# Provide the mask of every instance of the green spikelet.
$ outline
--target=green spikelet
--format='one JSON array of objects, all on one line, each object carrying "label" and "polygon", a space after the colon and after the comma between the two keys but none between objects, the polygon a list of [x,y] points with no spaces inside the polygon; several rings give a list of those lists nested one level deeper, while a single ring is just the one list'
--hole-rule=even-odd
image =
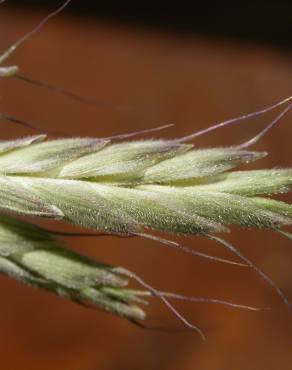
[{"label": "green spikelet", "polygon": [[140,296],[145,296],[149,293],[132,290],[127,288],[128,281],[115,273],[112,267],[98,263],[65,248],[61,242],[55,238],[53,234],[43,229],[25,222],[1,215],[0,220],[0,271],[23,282],[38,288],[44,289],[70,300],[102,309],[134,321],[145,319],[145,312],[134,303],[143,302]]},{"label": "green spikelet", "polygon": [[290,205],[265,198],[261,201],[256,196],[273,194],[290,190],[292,181],[292,169],[278,169],[251,171],[229,171],[236,167],[262,158],[266,153],[229,148],[193,149],[192,145],[164,140],[153,140],[112,143],[107,140],[79,138],[44,141],[44,135],[9,141],[5,141],[0,144],[0,183],[1,209],[27,215],[64,219],[72,223],[107,233],[127,234],[140,233],[145,228],[174,233],[191,234],[226,231],[226,225],[235,224],[246,227],[269,228],[280,228],[291,223]]}]

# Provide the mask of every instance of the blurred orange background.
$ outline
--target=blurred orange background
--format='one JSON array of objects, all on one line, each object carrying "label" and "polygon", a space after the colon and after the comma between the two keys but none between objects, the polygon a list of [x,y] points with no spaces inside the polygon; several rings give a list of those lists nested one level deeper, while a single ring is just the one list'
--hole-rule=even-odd
[{"label": "blurred orange background", "polygon": [[[37,124],[47,130],[58,130],[76,136],[94,136],[101,137],[174,123],[175,127],[156,134],[166,138],[186,135],[214,123],[263,108],[291,94],[291,54],[283,51],[216,39],[209,39],[109,23],[98,22],[86,18],[69,16],[65,13],[53,20],[37,35],[19,49],[9,61],[20,66],[22,74],[65,87],[83,96],[90,96],[106,103],[96,107],[84,105],[59,94],[12,79],[0,80],[0,111]],[[276,294],[252,270],[209,262],[161,247],[153,242],[138,239],[122,240],[110,237],[93,239],[68,240],[70,246],[103,262],[126,267],[137,273],[157,288],[189,295],[221,298],[244,304],[273,307],[272,311],[252,312],[239,310],[208,304],[175,304],[185,315],[204,330],[208,341],[202,342],[196,333],[184,332],[170,333],[142,330],[125,321],[102,312],[89,310],[44,292],[24,286],[3,276],[0,282],[1,309],[0,322],[0,355],[2,369],[109,370],[177,369],[192,370],[259,370],[290,369],[292,365],[292,311],[285,307]],[[289,241],[269,231],[247,231],[234,228],[227,238],[274,279],[292,301],[292,253]],[[291,113],[253,149],[269,151],[269,157],[245,168],[283,167],[291,165]],[[4,4],[1,8],[1,28],[0,45],[3,50],[34,26],[45,13],[12,9]],[[195,145],[201,147],[229,145],[242,142],[252,136],[273,118],[273,113],[264,117],[227,128],[197,139]],[[197,250],[230,257],[221,247],[199,237],[182,239]],[[148,310],[150,317],[160,317],[172,327],[179,325],[163,305],[153,299]],[[32,133],[27,130],[2,121],[1,139]]]}]

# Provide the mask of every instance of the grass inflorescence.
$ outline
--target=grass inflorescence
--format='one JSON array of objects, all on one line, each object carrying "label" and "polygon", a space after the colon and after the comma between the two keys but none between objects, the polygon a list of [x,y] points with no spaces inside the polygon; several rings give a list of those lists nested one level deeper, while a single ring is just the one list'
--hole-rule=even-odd
[{"label": "grass inflorescence", "polygon": [[[81,138],[67,138],[46,141],[44,134],[15,140],[0,142],[0,190],[2,210],[19,214],[65,220],[79,226],[93,229],[102,234],[145,237],[196,254],[190,249],[165,239],[149,234],[150,230],[176,234],[195,235],[200,234],[222,244],[233,252],[246,264],[253,268],[270,284],[274,287],[286,304],[291,305],[280,289],[263,273],[230,244],[214,234],[229,231],[228,226],[234,224],[244,227],[263,228],[277,231],[292,223],[292,206],[284,202],[271,199],[269,195],[290,191],[292,184],[292,169],[276,169],[236,171],[236,167],[263,158],[267,153],[233,147],[196,149],[190,144],[183,143],[179,140],[149,140],[114,142],[109,139]],[[166,300],[163,295],[143,284],[148,290],[148,294],[157,295]],[[217,258],[201,254],[206,258]],[[135,275],[127,273],[128,278]],[[114,270],[120,273],[124,269]]]},{"label": "grass inflorescence", "polygon": [[[199,149],[189,143],[198,136],[228,125],[269,112],[292,99],[290,97],[263,110],[226,121],[179,139],[128,140],[144,131],[104,138],[66,138],[50,140],[43,134],[0,142],[0,271],[23,282],[49,291],[78,303],[92,307],[97,307],[126,318],[138,324],[147,317],[141,305],[147,302],[150,296],[158,297],[187,326],[198,331],[204,339],[203,332],[183,317],[167,299],[173,299],[222,304],[238,308],[257,309],[217,299],[188,297],[155,289],[135,274],[121,267],[114,267],[99,263],[66,248],[59,238],[67,233],[49,231],[13,217],[19,215],[50,218],[65,221],[92,230],[83,235],[107,235],[143,237],[194,255],[214,260],[252,267],[272,286],[287,305],[292,305],[275,283],[229,243],[216,234],[229,232],[229,225],[238,225],[245,228],[260,228],[274,230],[291,239],[291,234],[283,228],[292,224],[292,205],[271,198],[272,195],[291,191],[292,185],[292,169],[237,170],[238,167],[263,158],[268,153],[253,151],[249,149],[291,109],[292,103],[284,110],[259,134],[242,144],[235,146]],[[3,65],[12,54],[50,19],[66,7],[71,1],[67,0],[62,6],[42,20],[38,26],[20,39],[0,56],[0,78],[14,78],[61,93],[83,103],[101,105],[96,100],[82,97],[63,88],[29,78],[21,74],[18,65]],[[239,257],[241,262],[227,260],[202,253],[173,241],[153,235],[151,231],[182,235],[202,235],[223,245]],[[0,113],[0,118],[43,133],[41,128],[6,114]],[[143,286],[143,290],[131,289],[127,286],[130,278]],[[146,132],[160,130],[163,126]]]},{"label": "grass inflorescence", "polygon": [[189,144],[184,144],[171,140],[147,140],[113,143],[108,140],[87,138],[61,139],[46,141],[44,136],[36,136],[16,140],[0,142],[0,181],[1,209],[27,215],[42,216],[66,220],[78,225],[92,228],[102,233],[135,234],[143,232],[147,229],[186,234],[205,234],[227,231],[227,226],[233,224],[248,227],[276,229],[291,224],[292,206],[280,201],[269,199],[268,195],[290,191],[292,184],[292,169],[275,169],[244,171],[233,171],[235,167],[262,158],[266,153],[238,149],[234,147],[203,149],[195,149]]}]

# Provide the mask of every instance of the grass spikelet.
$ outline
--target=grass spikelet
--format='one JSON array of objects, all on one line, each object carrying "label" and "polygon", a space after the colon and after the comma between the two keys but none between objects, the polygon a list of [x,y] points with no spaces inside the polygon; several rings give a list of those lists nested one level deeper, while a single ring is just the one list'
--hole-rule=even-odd
[{"label": "grass spikelet", "polygon": [[260,159],[265,153],[237,149],[233,147],[205,149],[194,149],[190,144],[181,144],[175,141],[159,140],[134,141],[118,143],[98,139],[80,138],[42,141],[39,136],[36,141],[30,138],[2,143],[6,149],[0,157],[0,193],[3,200],[1,207],[6,210],[37,216],[63,218],[75,224],[92,228],[107,233],[128,234],[141,232],[143,228],[185,234],[202,234],[225,231],[227,225],[235,224],[246,227],[267,228],[279,228],[291,223],[290,205],[285,204],[286,212],[282,210],[280,203],[273,202],[262,204],[254,196],[272,194],[290,190],[292,179],[292,171],[288,169],[278,169],[251,171],[229,171],[237,166]]},{"label": "grass spikelet", "polygon": [[136,290],[127,289],[128,280],[116,274],[111,266],[98,263],[65,248],[61,242],[55,238],[53,234],[43,229],[25,222],[1,215],[0,220],[0,271],[30,285],[47,290],[65,298],[83,304],[102,309],[134,321],[145,319],[145,312],[134,303],[143,301],[143,297],[148,293]]}]

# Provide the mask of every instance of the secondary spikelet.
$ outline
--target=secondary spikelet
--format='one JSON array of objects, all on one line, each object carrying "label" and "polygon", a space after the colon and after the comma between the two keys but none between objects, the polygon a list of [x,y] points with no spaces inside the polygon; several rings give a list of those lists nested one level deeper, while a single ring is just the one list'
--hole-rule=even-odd
[{"label": "secondary spikelet", "polygon": [[135,303],[143,303],[143,298],[147,293],[127,288],[128,279],[116,274],[111,266],[101,264],[68,249],[49,231],[31,224],[2,215],[0,219],[0,272],[4,273],[32,286],[44,289],[70,300],[108,311],[131,320],[141,320],[145,319],[145,312]]}]

